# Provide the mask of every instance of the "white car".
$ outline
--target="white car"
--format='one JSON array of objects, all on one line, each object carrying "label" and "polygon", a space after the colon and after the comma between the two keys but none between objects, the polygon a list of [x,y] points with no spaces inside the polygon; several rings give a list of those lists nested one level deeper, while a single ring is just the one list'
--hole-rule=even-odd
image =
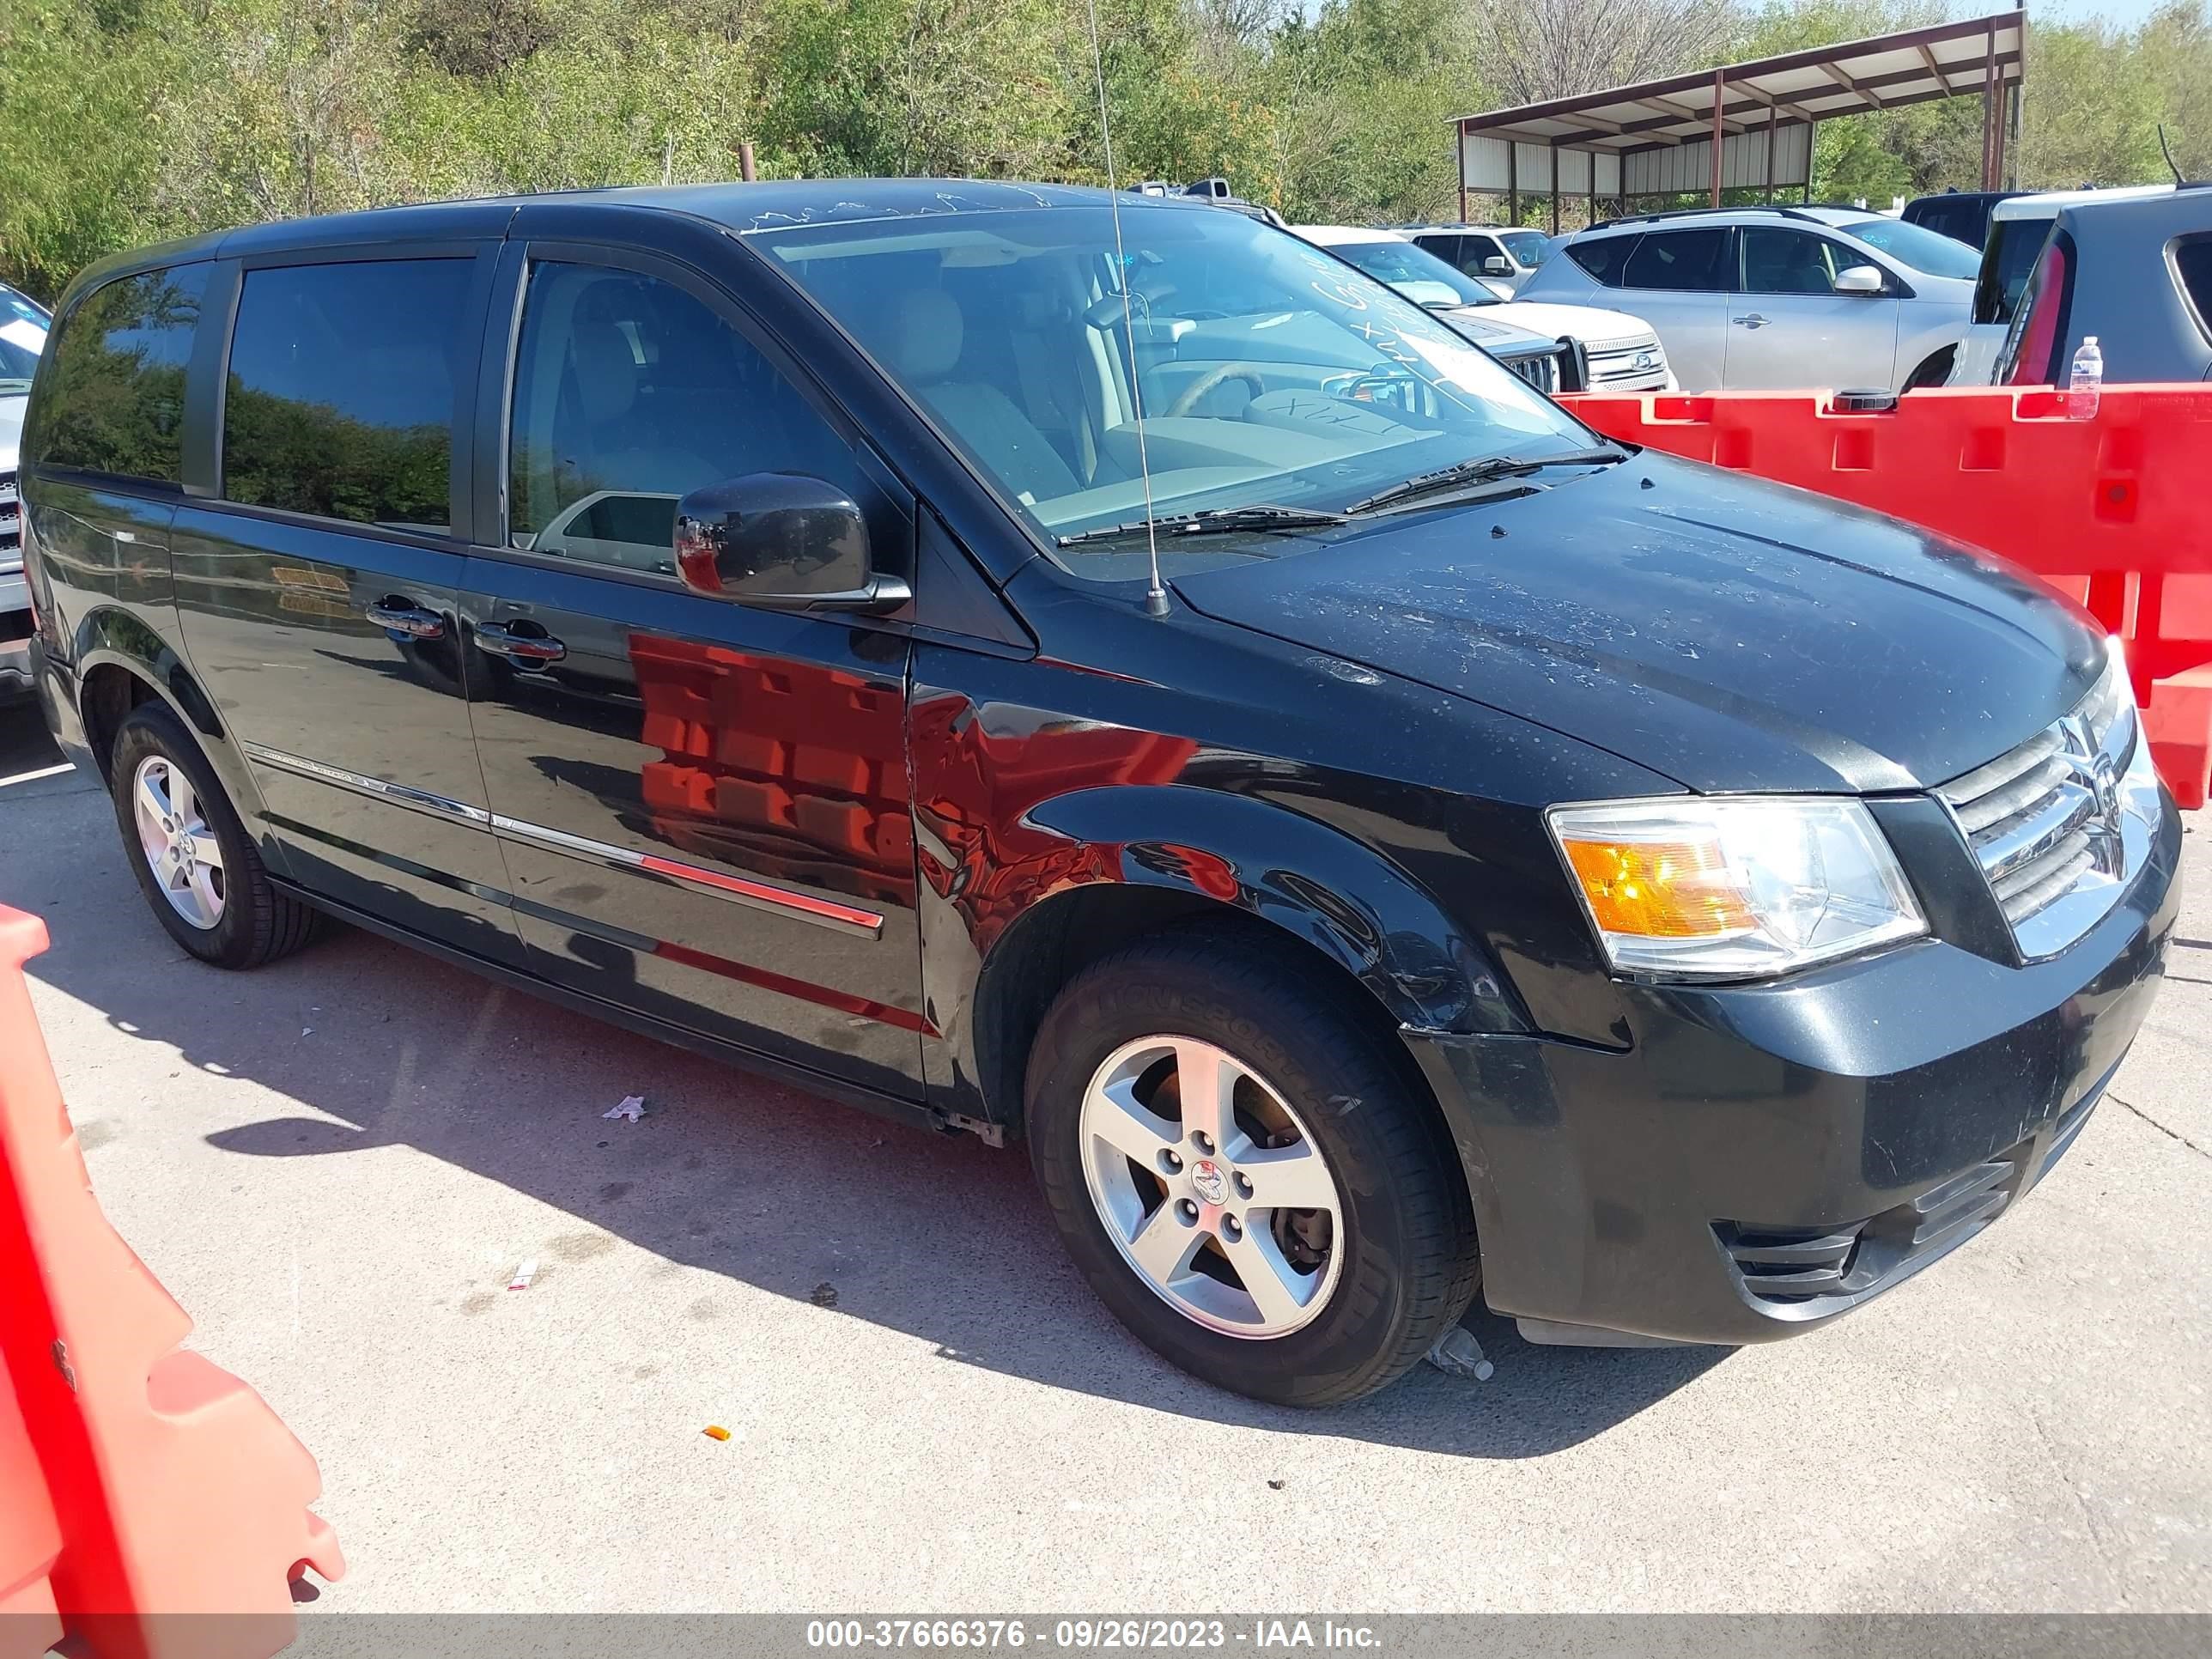
[{"label": "white car", "polygon": [[43,308],[4,284],[0,284],[0,704],[16,700],[33,690],[29,659],[31,613],[21,549],[17,472],[17,452],[30,380],[45,345],[50,319]]},{"label": "white car", "polygon": [[1640,317],[1592,306],[1534,303],[1525,300],[1499,301],[1490,289],[1422,249],[1405,233],[1395,230],[1332,226],[1298,226],[1292,233],[1328,250],[1418,302],[1444,315],[1482,343],[1481,324],[1503,324],[1545,337],[1570,340],[1581,346],[1589,363],[1589,389],[1608,391],[1673,390],[1675,384],[1658,333]]},{"label": "white car", "polygon": [[2006,198],[1993,204],[1972,305],[1970,323],[1946,384],[1955,386],[1987,386],[1994,381],[1996,367],[2017,306],[2053,222],[2061,208],[2091,203],[2172,193],[2171,184],[2098,190],[2042,192]]},{"label": "white car", "polygon": [[1881,213],[1820,207],[1753,207],[1648,214],[1609,221],[1581,231],[1521,290],[1524,298],[1577,303],[1618,302],[1651,319],[1684,389],[1902,389],[1943,383],[1966,329],[1979,256],[1965,243]]},{"label": "white car", "polygon": [[1519,289],[1552,253],[1551,239],[1540,231],[1525,228],[1504,228],[1455,223],[1399,227],[1417,245],[1474,280],[1504,288],[1505,298]]}]

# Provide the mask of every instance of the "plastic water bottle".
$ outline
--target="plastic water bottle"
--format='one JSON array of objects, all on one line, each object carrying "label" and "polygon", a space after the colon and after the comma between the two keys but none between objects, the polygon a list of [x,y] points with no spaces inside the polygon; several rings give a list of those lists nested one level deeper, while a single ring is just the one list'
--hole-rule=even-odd
[{"label": "plastic water bottle", "polygon": [[2097,337],[2085,336],[2072,361],[2067,404],[2067,417],[2075,420],[2093,419],[2098,412],[2104,364]]}]

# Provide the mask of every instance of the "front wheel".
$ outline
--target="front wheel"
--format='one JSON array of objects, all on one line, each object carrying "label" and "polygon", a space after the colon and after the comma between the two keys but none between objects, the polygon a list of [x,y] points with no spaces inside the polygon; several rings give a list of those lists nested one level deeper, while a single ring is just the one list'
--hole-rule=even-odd
[{"label": "front wheel", "polygon": [[1409,1367],[1465,1312],[1479,1278],[1471,1212],[1443,1125],[1404,1064],[1334,1005],[1358,992],[1255,955],[1243,942],[1195,932],[1139,941],[1094,964],[1065,988],[1042,1024],[1028,1067],[1028,1124],[1034,1164],[1064,1241],[1096,1292],[1140,1340],[1182,1368],[1234,1392],[1279,1403],[1323,1406],[1379,1389]]}]

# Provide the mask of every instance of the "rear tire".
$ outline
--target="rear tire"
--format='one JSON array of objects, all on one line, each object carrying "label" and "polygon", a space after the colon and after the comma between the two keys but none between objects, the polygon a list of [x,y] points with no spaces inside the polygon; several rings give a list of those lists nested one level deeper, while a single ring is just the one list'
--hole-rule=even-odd
[{"label": "rear tire", "polygon": [[[1031,1159],[1065,1243],[1095,1292],[1137,1337],[1174,1364],[1221,1388],[1273,1403],[1320,1407],[1354,1400],[1395,1380],[1464,1314],[1480,1280],[1473,1218],[1449,1138],[1408,1064],[1338,1008],[1351,988],[1255,954],[1249,943],[1198,928],[1139,940],[1094,963],[1064,988],[1044,1019],[1030,1056],[1026,1094]],[[1227,1057],[1212,1116],[1196,1085],[1186,1111],[1184,1078],[1213,1078],[1214,1055]],[[1266,1206],[1271,1190],[1301,1205]]]},{"label": "rear tire", "polygon": [[118,729],[110,757],[111,793],[127,857],[155,918],[182,948],[201,960],[233,970],[255,968],[298,950],[318,932],[319,913],[273,886],[257,850],[196,740],[166,705],[148,702],[133,709]]}]

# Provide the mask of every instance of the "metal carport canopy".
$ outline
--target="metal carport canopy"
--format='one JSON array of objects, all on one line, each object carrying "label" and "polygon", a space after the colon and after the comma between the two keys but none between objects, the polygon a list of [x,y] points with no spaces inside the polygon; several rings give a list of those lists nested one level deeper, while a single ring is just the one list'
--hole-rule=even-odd
[{"label": "metal carport canopy", "polygon": [[1994,188],[2002,173],[2006,137],[2002,103],[2021,77],[2027,15],[2016,9],[1456,118],[1463,202],[1468,192],[1502,192],[1515,198],[1529,191],[1557,198],[1563,193],[1621,198],[1707,189],[1716,206],[1723,188],[1809,187],[1813,126],[1820,120],[1979,92],[1984,95],[1983,187]]}]

